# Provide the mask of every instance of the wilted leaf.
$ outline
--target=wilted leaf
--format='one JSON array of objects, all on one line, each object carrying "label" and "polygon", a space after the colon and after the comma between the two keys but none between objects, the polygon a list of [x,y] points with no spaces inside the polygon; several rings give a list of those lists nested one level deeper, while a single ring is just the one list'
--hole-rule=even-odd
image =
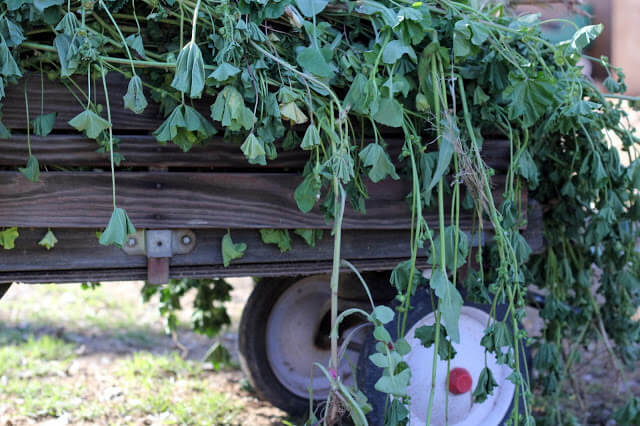
[{"label": "wilted leaf", "polygon": [[307,128],[301,143],[300,147],[305,150],[309,150],[316,146],[321,146],[321,141],[318,129],[315,125],[311,124]]},{"label": "wilted leaf", "polygon": [[38,244],[44,247],[48,250],[52,249],[57,243],[58,241],[54,233],[53,233],[50,228],[47,233],[44,236],[39,242]]},{"label": "wilted leaf", "polygon": [[38,161],[36,157],[30,154],[27,164],[25,168],[19,168],[19,170],[29,181],[34,182],[38,182],[40,174],[39,165]]},{"label": "wilted leaf", "polygon": [[368,175],[371,180],[376,183],[390,175],[395,180],[399,179],[394,166],[385,150],[378,143],[370,143],[358,154],[365,167],[369,168]]},{"label": "wilted leaf", "polygon": [[297,4],[300,11],[305,17],[312,17],[323,11],[328,4],[328,0],[296,0],[296,4]]},{"label": "wilted leaf", "polygon": [[241,149],[245,156],[248,160],[250,164],[266,165],[265,153],[266,154],[264,142],[256,137],[252,131],[247,137],[241,147]]},{"label": "wilted leaf", "polygon": [[211,115],[212,119],[220,122],[226,128],[233,131],[238,131],[242,129],[249,130],[252,128],[255,118],[251,110],[245,106],[243,97],[235,87],[231,86],[227,86],[218,94],[215,102],[211,107]]},{"label": "wilted leaf", "polygon": [[135,113],[139,114],[143,112],[147,105],[147,101],[144,95],[142,79],[138,75],[134,75],[130,80],[128,84],[128,88],[126,93],[123,97],[124,103],[125,108],[129,109]]},{"label": "wilted leaf", "polygon": [[246,243],[234,243],[229,232],[223,236],[221,247],[222,254],[224,267],[228,267],[231,262],[236,259],[243,257],[247,247]]},{"label": "wilted leaf", "polygon": [[90,110],[85,110],[68,122],[71,126],[80,131],[84,131],[89,138],[96,139],[101,132],[109,128],[110,126],[109,122]]},{"label": "wilted leaf", "polygon": [[292,247],[291,244],[291,239],[288,230],[272,229],[261,229],[260,234],[263,242],[267,244],[276,244],[282,253],[289,251]]},{"label": "wilted leaf", "polygon": [[125,210],[121,208],[116,207],[113,211],[110,219],[106,228],[103,232],[99,239],[100,244],[108,246],[112,244],[120,248],[125,244],[128,236],[136,233],[136,229],[130,220]]},{"label": "wilted leaf", "polygon": [[53,113],[43,114],[38,116],[32,121],[32,125],[34,130],[34,134],[38,136],[46,136],[52,131],[57,115],[56,111]]},{"label": "wilted leaf", "polygon": [[204,62],[200,48],[195,42],[189,42],[181,50],[177,59],[175,74],[171,86],[193,98],[199,98],[204,88],[205,75],[204,66]]},{"label": "wilted leaf", "polygon": [[0,244],[5,250],[9,250],[15,248],[15,240],[18,238],[19,234],[17,227],[11,227],[0,231]]},{"label": "wilted leaf", "polygon": [[461,311],[463,300],[459,292],[448,279],[443,269],[439,268],[432,272],[430,283],[430,287],[434,290],[438,300],[438,307],[442,315],[447,332],[453,342],[458,343],[460,339],[458,323]]}]

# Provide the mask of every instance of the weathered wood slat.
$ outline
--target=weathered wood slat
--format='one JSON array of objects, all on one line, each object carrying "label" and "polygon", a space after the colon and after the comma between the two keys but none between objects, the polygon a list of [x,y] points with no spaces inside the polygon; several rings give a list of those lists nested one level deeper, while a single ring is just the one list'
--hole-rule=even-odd
[{"label": "weathered wood slat", "polygon": [[[130,256],[118,248],[101,246],[92,231],[80,229],[53,229],[60,242],[50,251],[36,244],[46,231],[42,229],[22,229],[14,249],[3,253],[0,272],[0,282],[59,282],[146,279],[146,258],[142,256]],[[177,255],[171,259],[170,276],[174,278],[225,277],[254,275],[264,276],[294,275],[331,272],[333,239],[328,232],[315,248],[307,246],[299,236],[291,234],[293,250],[282,254],[276,246],[264,244],[256,230],[232,230],[234,241],[245,241],[248,247],[244,257],[235,261],[228,267],[223,266],[220,247],[222,236],[228,231],[220,229],[209,229],[196,231],[196,246],[191,254]],[[342,257],[349,260],[363,271],[392,269],[401,261],[409,258],[409,233],[405,231],[382,231],[374,233],[363,231],[345,231],[342,240]],[[425,264],[425,259],[420,259],[420,264]]]},{"label": "weathered wood slat", "polygon": [[[233,168],[261,168],[249,165],[242,154],[239,145],[225,142],[222,137],[214,137],[208,144],[196,146],[186,153],[173,144],[160,145],[152,135],[124,135],[117,135],[120,140],[120,152],[126,158],[120,166],[127,167],[147,166],[191,168],[200,167]],[[96,142],[78,134],[59,134],[43,137],[31,136],[32,151],[42,165],[68,167],[108,166],[108,154],[96,152],[97,146]],[[26,134],[14,134],[10,140],[0,140],[0,165],[13,166],[24,166],[28,157]],[[490,166],[498,170],[507,170],[509,163],[509,141],[496,139],[485,141],[482,152],[483,159]],[[267,168],[302,168],[309,157],[309,153],[301,150],[285,151],[279,147],[277,159],[268,162]],[[402,139],[388,139],[388,152],[392,159],[396,159],[401,151],[403,143]],[[431,144],[432,149],[436,149],[436,144]]]},{"label": "weathered wood slat", "polygon": [[[126,92],[128,82],[120,74],[112,73],[107,76],[112,121],[114,129],[143,131],[154,130],[162,123],[163,117],[157,104],[151,102],[142,114],[137,115],[130,111],[124,109],[123,96]],[[86,99],[77,100],[65,85],[60,82],[45,81],[44,113],[58,112],[54,126],[54,130],[71,129],[67,122],[85,109]],[[10,129],[26,129],[26,119],[24,97],[24,80],[20,80],[19,84],[7,86],[3,108],[2,122]],[[39,76],[33,75],[27,82],[27,94],[29,101],[30,118],[34,118],[41,113],[41,89]],[[91,89],[98,104],[106,105],[103,86],[99,80]],[[208,115],[208,107],[212,102],[211,98],[193,101],[200,111]],[[87,84],[86,79],[79,78],[75,80],[81,89],[87,92]],[[74,93],[81,95],[74,87]],[[145,89],[145,93],[149,99],[149,94]]]},{"label": "weathered wood slat", "polygon": [[[201,266],[179,266],[170,268],[170,278],[206,278],[217,277],[221,278],[254,276],[258,277],[277,276],[292,276],[331,273],[332,261],[307,262],[231,265],[226,268],[221,265]],[[60,270],[34,271],[0,272],[0,280],[7,282],[40,283],[67,283],[93,281],[116,281],[147,280],[147,268],[121,268],[119,269]],[[407,259],[391,258],[369,259],[356,260],[352,262],[360,272],[371,271],[387,271],[392,269],[400,262]],[[346,268],[341,268],[342,272],[352,272]],[[426,259],[418,258],[419,263],[424,263]]]},{"label": "weathered wood slat", "polygon": [[[293,195],[301,179],[299,175],[283,173],[177,173],[155,172],[120,172],[116,175],[118,204],[126,210],[137,227],[149,229],[168,228],[287,228],[330,228],[317,208],[306,215],[298,210]],[[110,174],[106,172],[44,172],[37,183],[28,182],[20,172],[0,172],[0,226],[39,227],[66,227],[99,229],[105,226],[112,211]],[[343,229],[410,229],[409,208],[405,198],[409,191],[407,182],[388,180],[368,186],[370,198],[367,202],[367,215],[356,213],[347,205],[343,223]],[[505,176],[495,176],[496,192],[493,196],[499,199]],[[463,229],[470,229],[473,218],[463,214],[460,223]],[[425,217],[431,225],[437,224],[437,212],[425,212]]]},{"label": "weathered wood slat", "polygon": [[[59,241],[51,251],[37,244],[47,230],[41,229],[21,229],[15,249],[3,251],[1,262],[3,272],[15,271],[78,270],[146,267],[146,257],[129,255],[122,250],[112,246],[103,246],[99,244],[94,231],[83,229],[53,229]],[[331,261],[333,254],[333,239],[327,231],[322,240],[318,241],[315,248],[308,246],[301,237],[291,232],[292,250],[282,253],[276,245],[263,243],[258,230],[245,230],[235,229],[230,232],[235,242],[244,242],[248,245],[245,254],[242,258],[233,261],[233,265],[248,265],[264,263],[286,263],[306,261]],[[410,257],[410,231],[381,231],[375,232],[347,230],[343,232],[341,257],[349,260],[368,259],[383,259],[393,252],[393,257]],[[222,237],[226,234],[227,229],[207,229],[195,231],[197,245],[191,253],[184,255],[174,255],[171,260],[171,267],[201,266],[222,265],[221,244]]]}]

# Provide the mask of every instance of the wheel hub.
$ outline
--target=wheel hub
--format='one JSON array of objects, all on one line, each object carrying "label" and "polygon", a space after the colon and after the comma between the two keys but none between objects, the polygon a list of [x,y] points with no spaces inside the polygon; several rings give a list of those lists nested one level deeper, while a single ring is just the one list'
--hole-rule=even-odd
[{"label": "wheel hub", "polygon": [[[309,397],[309,386],[313,388],[313,399],[326,399],[330,390],[330,382],[318,368],[313,366],[315,362],[326,366],[330,356],[330,349],[318,333],[325,329],[323,325],[330,309],[330,286],[326,276],[311,276],[297,282],[284,292],[273,306],[267,322],[267,358],[274,373],[282,385],[294,394],[303,398]],[[357,365],[358,351],[347,348],[337,372],[343,383],[351,386],[354,382],[351,365]],[[354,341],[361,344],[364,340],[365,334],[363,330],[354,337]]]},{"label": "wheel hub", "polygon": [[[452,344],[457,353],[454,359],[450,361],[449,385],[447,389],[447,361],[438,360],[437,365],[434,392],[434,401],[432,411],[432,425],[445,425],[468,426],[498,426],[509,410],[516,386],[506,378],[513,372],[508,366],[498,364],[493,354],[487,353],[487,365],[491,370],[498,385],[484,403],[474,403],[472,397],[473,387],[478,381],[481,371],[485,365],[484,348],[479,344],[490,318],[486,312],[473,307],[463,306],[459,320],[460,342]],[[420,327],[434,324],[436,314],[432,313],[419,320],[407,333],[407,340],[412,350],[404,357],[411,370],[411,382],[408,389],[411,400],[410,412],[411,420],[410,424],[425,424],[429,402],[429,394],[432,387],[432,373],[433,347],[425,348],[415,336],[415,331]],[[448,414],[446,409],[448,403]]]}]

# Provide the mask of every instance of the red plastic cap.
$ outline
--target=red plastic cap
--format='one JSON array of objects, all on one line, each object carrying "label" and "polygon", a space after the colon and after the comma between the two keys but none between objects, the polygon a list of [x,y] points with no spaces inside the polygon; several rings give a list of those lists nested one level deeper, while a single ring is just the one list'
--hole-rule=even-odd
[{"label": "red plastic cap", "polygon": [[457,395],[465,393],[471,390],[472,384],[472,378],[470,374],[466,369],[462,368],[455,368],[450,371],[449,382],[449,390],[452,394]]}]

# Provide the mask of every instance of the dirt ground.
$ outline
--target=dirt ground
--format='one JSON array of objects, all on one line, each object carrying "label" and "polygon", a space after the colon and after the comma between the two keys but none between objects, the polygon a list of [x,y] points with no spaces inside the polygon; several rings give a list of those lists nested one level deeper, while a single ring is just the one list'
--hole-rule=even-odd
[{"label": "dirt ground", "polygon": [[[136,401],[131,402],[126,382],[120,373],[123,369],[122,360],[130,359],[142,351],[149,354],[149,359],[156,363],[169,353],[183,353],[175,341],[164,333],[163,321],[157,311],[157,300],[143,305],[140,294],[141,282],[123,282],[102,285],[98,290],[82,290],[79,285],[13,285],[0,304],[0,335],[13,332],[36,337],[51,336],[73,344],[73,359],[61,368],[49,367],[47,373],[33,373],[33,368],[24,370],[23,375],[35,374],[34,380],[45,382],[51,378],[61,390],[68,386],[82,391],[73,396],[78,399],[74,404],[86,406],[94,405],[101,407],[97,412],[86,414],[86,410],[77,409],[61,394],[61,410],[55,407],[30,413],[21,412],[21,401],[9,400],[0,396],[0,422],[1,426],[40,424],[51,426],[106,424],[129,425],[183,424],[181,420],[171,417],[171,406],[163,411],[136,409]],[[226,305],[234,324],[219,337],[232,356],[232,364],[218,372],[200,362],[214,341],[191,332],[183,326],[178,334],[179,345],[188,350],[186,358],[191,364],[198,365],[197,380],[189,385],[200,390],[180,391],[180,377],[175,377],[176,381],[167,384],[171,389],[183,394],[180,402],[193,400],[194,394],[210,391],[226,395],[229,399],[223,403],[237,407],[226,419],[198,422],[192,424],[281,425],[286,418],[284,412],[255,397],[237,365],[237,335],[235,331],[245,301],[253,285],[251,279],[234,280],[233,300]],[[188,323],[190,311],[187,307],[180,315],[181,322]],[[0,390],[7,381],[0,369]],[[121,412],[117,405],[134,407]],[[41,399],[57,397],[55,395],[39,395]],[[180,365],[179,360],[170,360],[173,365]],[[155,386],[165,386],[162,381]]]}]

